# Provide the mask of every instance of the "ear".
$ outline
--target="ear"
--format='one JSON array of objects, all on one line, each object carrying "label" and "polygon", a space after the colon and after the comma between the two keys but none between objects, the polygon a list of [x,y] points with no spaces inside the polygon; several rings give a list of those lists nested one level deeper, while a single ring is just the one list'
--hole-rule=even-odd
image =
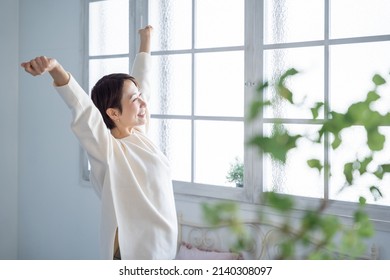
[{"label": "ear", "polygon": [[118,109],[113,108],[109,108],[106,110],[106,114],[114,121],[117,121],[120,115],[120,113]]}]

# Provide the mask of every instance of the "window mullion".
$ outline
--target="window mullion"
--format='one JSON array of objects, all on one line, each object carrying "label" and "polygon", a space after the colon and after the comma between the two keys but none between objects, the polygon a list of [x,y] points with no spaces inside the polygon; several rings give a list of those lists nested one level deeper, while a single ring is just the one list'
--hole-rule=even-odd
[{"label": "window mullion", "polygon": [[[129,61],[133,61],[133,57],[134,59],[136,54],[135,51],[136,43],[137,39],[135,39],[136,37],[134,36],[136,27],[135,25],[136,23],[136,12],[135,14],[136,6],[136,0],[129,0],[129,49],[129,53],[127,54],[129,58]],[[133,64],[129,63],[129,72],[131,75],[131,69],[132,65]]]},{"label": "window mullion", "polygon": [[195,122],[194,118],[195,114],[195,56],[194,52],[195,46],[195,27],[196,5],[195,0],[192,0],[192,12],[191,33],[192,31],[191,38],[191,183],[195,183],[195,171],[196,161],[195,154],[196,156],[195,149]]},{"label": "window mullion", "polygon": [[[330,0],[325,0],[324,3],[325,7],[324,8],[325,15],[324,16],[324,73],[324,100],[325,106],[324,119],[325,121],[329,118],[330,101],[329,97],[330,67],[329,41],[330,31]],[[329,189],[330,167],[329,165],[330,161],[329,138],[329,134],[325,132],[324,139],[324,167],[325,165],[324,172],[324,199],[329,199]]]},{"label": "window mullion", "polygon": [[[246,88],[246,98],[245,103],[247,107],[254,98],[257,84],[262,81],[263,77],[264,57],[263,24],[264,5],[263,1],[251,0],[246,0],[245,16],[246,20],[245,27],[246,32],[245,41],[245,53],[246,61],[245,59],[246,81],[250,81]],[[263,178],[263,167],[262,156],[256,148],[245,146],[245,181],[246,185],[245,190],[248,201],[254,203],[258,203],[262,192]],[[251,123],[245,123],[245,142],[254,135],[263,133],[263,115],[255,121]]]}]

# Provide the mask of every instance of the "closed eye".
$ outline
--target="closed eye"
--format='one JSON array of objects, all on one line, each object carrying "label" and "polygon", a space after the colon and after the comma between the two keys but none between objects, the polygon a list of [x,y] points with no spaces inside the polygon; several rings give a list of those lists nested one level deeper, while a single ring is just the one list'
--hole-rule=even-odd
[{"label": "closed eye", "polygon": [[136,100],[142,96],[142,93],[140,92],[138,93],[137,93],[133,95],[132,96],[130,100],[132,102],[136,101]]}]

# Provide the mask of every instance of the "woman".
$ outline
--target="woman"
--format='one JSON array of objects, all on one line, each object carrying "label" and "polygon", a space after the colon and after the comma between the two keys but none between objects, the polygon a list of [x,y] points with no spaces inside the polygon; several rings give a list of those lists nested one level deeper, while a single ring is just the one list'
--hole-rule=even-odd
[{"label": "woman", "polygon": [[150,73],[151,69],[150,40],[153,29],[151,25],[139,30],[140,40],[140,48],[133,65],[133,77],[126,74],[111,74],[100,79],[94,87],[90,98],[70,74],[55,59],[42,56],[21,64],[25,71],[36,77],[47,72],[52,76],[55,88],[73,113],[72,129],[87,153],[91,164],[91,181],[96,188],[101,198],[102,207],[101,232],[101,250],[103,259],[174,259],[176,254],[177,236],[177,220],[169,165],[167,159],[149,139],[146,135],[149,117],[146,103],[150,95]]}]

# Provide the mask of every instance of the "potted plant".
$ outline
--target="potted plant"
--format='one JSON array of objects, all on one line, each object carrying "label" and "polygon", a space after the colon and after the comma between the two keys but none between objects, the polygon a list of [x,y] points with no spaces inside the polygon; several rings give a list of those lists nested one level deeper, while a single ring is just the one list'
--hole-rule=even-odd
[{"label": "potted plant", "polygon": [[227,174],[226,179],[230,182],[234,182],[236,185],[236,187],[243,187],[243,179],[244,165],[242,161],[237,157],[236,157],[234,162],[230,164],[230,168]]}]

